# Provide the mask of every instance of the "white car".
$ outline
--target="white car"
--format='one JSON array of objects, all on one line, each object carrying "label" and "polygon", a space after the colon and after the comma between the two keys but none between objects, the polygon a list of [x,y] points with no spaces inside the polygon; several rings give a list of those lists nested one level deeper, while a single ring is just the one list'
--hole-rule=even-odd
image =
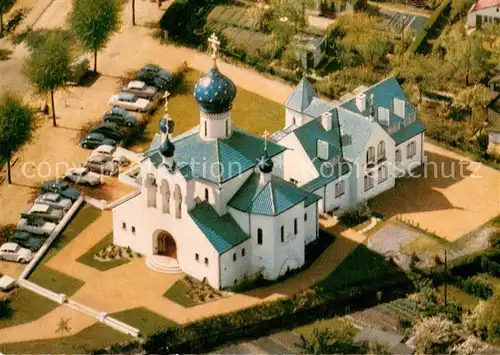
[{"label": "white car", "polygon": [[157,95],[157,90],[155,87],[146,85],[144,81],[132,80],[122,88],[122,93],[129,93],[134,95],[140,98],[151,100]]},{"label": "white car", "polygon": [[24,231],[35,234],[40,235],[49,235],[53,232],[56,227],[56,223],[48,222],[40,218],[31,218],[27,219],[23,218],[16,224],[16,229],[20,231]]},{"label": "white car", "polygon": [[60,194],[56,193],[46,193],[42,195],[41,195],[36,198],[35,203],[47,205],[61,209],[65,211],[69,210],[72,205],[72,201],[71,200],[67,198],[63,198]]},{"label": "white car", "polygon": [[109,104],[115,107],[121,107],[125,109],[135,111],[142,112],[146,112],[150,108],[151,102],[146,99],[139,98],[133,94],[129,93],[121,92],[118,94],[112,95],[109,101]]},{"label": "white car", "polygon": [[112,161],[116,163],[120,163],[121,159],[121,157],[115,157],[114,155],[116,151],[116,147],[114,146],[105,145],[101,145],[95,149],[89,154],[88,161],[92,161],[95,158],[100,157],[104,157],[108,158],[108,161]]},{"label": "white car", "polygon": [[68,169],[68,170],[64,175],[64,179],[72,181],[78,184],[88,185],[93,186],[99,185],[101,182],[101,177],[99,174],[92,172],[86,167],[79,167],[77,168]]},{"label": "white car", "polygon": [[4,243],[0,248],[0,260],[5,260],[18,262],[22,263],[26,263],[30,261],[34,257],[31,251],[27,249],[20,247],[17,243]]}]

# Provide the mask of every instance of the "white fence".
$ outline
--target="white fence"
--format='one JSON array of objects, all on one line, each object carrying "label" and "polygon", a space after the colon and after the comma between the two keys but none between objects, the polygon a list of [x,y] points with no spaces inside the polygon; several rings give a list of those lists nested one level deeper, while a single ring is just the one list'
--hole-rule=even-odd
[{"label": "white fence", "polygon": [[107,202],[106,200],[98,200],[89,196],[85,196],[84,198],[85,202],[101,210],[103,210],[106,208]]},{"label": "white fence", "polygon": [[74,203],[56,227],[49,237],[45,242],[19,277],[19,280],[24,279],[30,274],[33,269],[42,258],[48,250],[53,242],[65,227],[70,220],[80,207],[84,200],[81,195]]},{"label": "white fence", "polygon": [[87,306],[70,299],[64,294],[58,294],[27,280],[26,278],[46,253],[53,242],[70,220],[84,201],[84,199],[81,195],[75,202],[37,253],[18,278],[17,284],[22,287],[58,303],[95,318],[99,321],[123,333],[136,337],[140,336],[140,330],[111,317],[107,316],[106,312],[100,312]]}]

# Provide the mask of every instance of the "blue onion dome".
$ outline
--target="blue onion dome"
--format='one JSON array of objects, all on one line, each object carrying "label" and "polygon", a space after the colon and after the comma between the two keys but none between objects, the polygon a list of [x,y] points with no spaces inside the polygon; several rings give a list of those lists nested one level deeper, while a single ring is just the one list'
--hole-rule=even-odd
[{"label": "blue onion dome", "polygon": [[259,161],[258,166],[261,172],[264,173],[268,173],[272,172],[272,171],[274,164],[271,158],[268,156],[267,149],[265,149],[263,154]]},{"label": "blue onion dome", "polygon": [[175,150],[175,146],[170,140],[167,135],[167,137],[165,140],[161,145],[159,149],[160,153],[164,156],[168,158],[170,158],[174,156]]},{"label": "blue onion dome", "polygon": [[159,128],[161,133],[166,134],[168,129],[168,120],[166,118],[162,118],[159,122]]},{"label": "blue onion dome", "polygon": [[208,113],[222,113],[231,109],[233,101],[236,95],[236,87],[232,81],[224,75],[215,67],[210,70],[208,74],[203,77],[196,83],[194,91],[194,96],[201,110]]}]

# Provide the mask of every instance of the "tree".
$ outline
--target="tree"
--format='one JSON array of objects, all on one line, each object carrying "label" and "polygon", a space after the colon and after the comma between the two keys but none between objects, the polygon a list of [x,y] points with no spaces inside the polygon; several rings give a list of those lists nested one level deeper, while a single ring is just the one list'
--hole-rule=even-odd
[{"label": "tree", "polygon": [[34,122],[33,115],[29,108],[25,106],[20,98],[10,93],[5,93],[0,100],[0,158],[7,160],[8,183],[12,184],[11,175],[11,168],[10,164],[12,154],[23,146],[31,137],[34,126]]},{"label": "tree", "polygon": [[323,354],[350,354],[359,353],[361,347],[353,343],[353,336],[347,329],[322,329],[314,328],[312,336],[306,339],[302,334],[300,343],[296,344],[303,352],[301,353],[318,355]]},{"label": "tree", "polygon": [[55,332],[60,334],[60,344],[62,344],[62,340],[65,334],[68,334],[71,330],[72,329],[70,325],[69,324],[70,318],[61,318],[58,323],[56,330],[57,331]]},{"label": "tree", "polygon": [[4,36],[3,35],[4,30],[3,17],[4,13],[13,5],[14,1],[15,0],[0,0],[0,37]]},{"label": "tree", "polygon": [[489,89],[481,85],[474,85],[476,86],[468,87],[461,91],[454,97],[452,105],[456,108],[468,111],[471,113],[470,120],[471,136],[473,136],[484,127],[484,124],[487,120],[486,108],[490,101]]},{"label": "tree", "polygon": [[93,52],[94,56],[94,72],[97,72],[97,53],[105,47],[112,34],[118,30],[120,25],[120,20],[121,6],[117,0],[73,0],[73,10],[70,17],[71,25],[76,37],[81,41],[86,49]]},{"label": "tree", "polygon": [[68,42],[59,34],[51,34],[40,46],[35,48],[30,56],[25,63],[24,71],[27,76],[36,89],[39,94],[50,94],[52,111],[53,126],[57,126],[54,98],[55,91],[65,87],[66,83],[71,79],[71,60]]}]

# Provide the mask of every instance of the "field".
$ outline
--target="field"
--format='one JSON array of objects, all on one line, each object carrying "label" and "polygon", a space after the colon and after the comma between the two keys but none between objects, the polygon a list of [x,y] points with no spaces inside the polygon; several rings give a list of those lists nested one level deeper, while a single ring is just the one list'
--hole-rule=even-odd
[{"label": "field", "polygon": [[[232,114],[233,124],[239,128],[254,134],[261,135],[265,130],[272,132],[283,128],[285,111],[283,106],[263,97],[238,87],[237,95],[233,105]],[[176,92],[169,99],[169,103],[168,107],[170,116],[175,123],[174,137],[198,125],[199,123],[199,109],[193,95],[193,89],[198,79],[204,74],[195,70],[189,70],[185,75],[182,82]],[[155,134],[159,132],[158,127],[158,123],[164,114],[162,106],[151,119],[146,128],[144,143],[134,146],[132,150],[139,151],[143,151],[147,149]]]},{"label": "field", "polygon": [[223,24],[253,30],[257,30],[257,23],[255,19],[249,12],[245,7],[233,6],[216,6],[210,13],[207,18],[208,21],[214,21]]}]

